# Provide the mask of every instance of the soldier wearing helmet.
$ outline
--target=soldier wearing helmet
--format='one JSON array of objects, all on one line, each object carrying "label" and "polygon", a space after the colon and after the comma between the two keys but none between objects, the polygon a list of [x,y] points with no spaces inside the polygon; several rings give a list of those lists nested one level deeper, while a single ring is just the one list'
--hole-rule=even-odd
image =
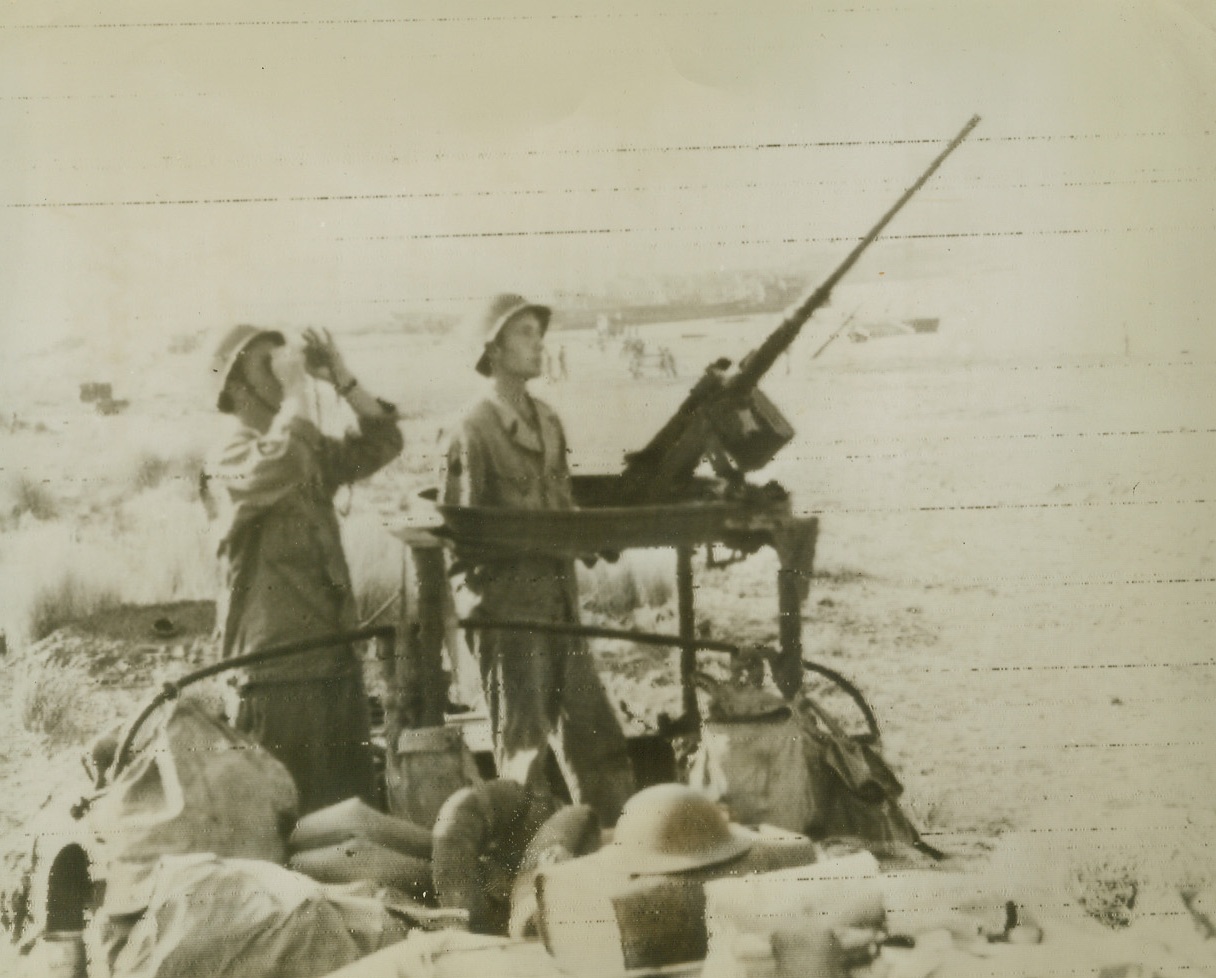
[{"label": "soldier wearing helmet", "polygon": [[[327,331],[306,330],[297,341],[279,332],[242,324],[225,332],[212,357],[210,376],[213,403],[232,423],[205,463],[205,486],[212,499],[224,585],[216,611],[225,659],[281,643],[354,629],[356,621],[352,587],[332,500],[339,486],[368,477],[400,453],[404,445],[393,406],[368,394],[359,384]],[[301,814],[356,795],[371,799],[373,781],[368,709],[358,659],[351,648],[342,645],[260,665],[244,674],[236,725],[251,734],[286,765],[298,784]],[[308,377],[329,382],[353,410],[359,427],[340,438],[325,436],[307,414]]]},{"label": "soldier wearing helmet", "polygon": [[[574,799],[593,806],[603,825],[613,825],[634,786],[624,735],[585,644],[573,637],[487,629],[476,636],[483,680],[490,713],[498,773],[538,791],[547,791],[545,768],[549,751],[553,751]],[[495,296],[475,325],[474,369],[494,382],[492,393],[469,410],[449,443],[443,495],[447,504],[509,509],[566,510],[573,508],[565,431],[555,411],[528,391],[527,384],[543,372],[543,345],[551,310],[512,293]],[[532,555],[488,558],[457,553],[466,566],[465,583],[478,599],[474,617],[577,623],[579,616],[577,584],[572,560]]]}]

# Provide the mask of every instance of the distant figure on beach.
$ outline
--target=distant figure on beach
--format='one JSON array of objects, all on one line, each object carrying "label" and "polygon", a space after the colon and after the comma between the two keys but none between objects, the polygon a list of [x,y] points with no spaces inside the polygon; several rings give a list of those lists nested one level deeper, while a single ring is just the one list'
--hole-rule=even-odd
[{"label": "distant figure on beach", "polygon": [[[398,455],[404,446],[395,407],[362,389],[328,333],[306,330],[295,343],[279,332],[240,324],[226,333],[214,352],[210,370],[213,404],[233,422],[206,463],[204,485],[215,509],[224,586],[217,609],[224,659],[282,644],[355,629],[357,623],[353,593],[333,500],[339,486],[368,477]],[[296,781],[301,815],[356,795],[370,801],[374,798],[369,714],[359,660],[350,645],[336,645],[245,669],[235,723],[284,763]],[[307,414],[309,376],[329,382],[355,413],[359,428],[340,439],[324,436]]]},{"label": "distant figure on beach", "polygon": [[678,374],[675,358],[673,353],[669,347],[665,346],[660,349],[660,368],[662,373],[669,378],[676,378]]},{"label": "distant figure on beach", "polygon": [[[552,750],[575,801],[592,805],[603,825],[613,826],[634,785],[625,738],[585,643],[580,638],[543,632],[486,629],[474,632],[490,716],[498,776],[517,781],[541,794],[549,791],[545,762]],[[526,385],[542,373],[544,340],[551,310],[509,293],[496,296],[476,323],[475,370],[493,381],[493,392],[468,411],[449,444],[443,484],[447,504],[518,510],[568,510],[574,507],[564,427],[553,409],[530,394]],[[457,560],[466,566],[464,583],[479,599],[473,618],[577,623],[580,617],[574,561],[562,556],[463,554],[457,549]]]}]

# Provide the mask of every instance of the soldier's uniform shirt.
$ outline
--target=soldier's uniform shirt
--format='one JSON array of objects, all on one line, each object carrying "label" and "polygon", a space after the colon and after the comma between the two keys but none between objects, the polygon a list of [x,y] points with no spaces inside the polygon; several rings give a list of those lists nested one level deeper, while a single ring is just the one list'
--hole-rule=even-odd
[{"label": "soldier's uniform shirt", "polygon": [[[217,546],[224,582],[216,611],[225,659],[282,643],[353,629],[357,623],[352,587],[333,502],[339,486],[370,476],[401,452],[403,442],[392,406],[385,404],[383,417],[359,420],[359,429],[340,439],[325,436],[310,420],[281,413],[264,435],[236,420],[206,464],[207,486],[218,508]],[[237,726],[248,731],[285,763],[298,784],[302,814],[354,795],[371,798],[372,782],[368,711],[358,662],[350,646],[324,648],[258,666],[244,672]]]},{"label": "soldier's uniform shirt", "polygon": [[[633,780],[623,733],[583,640],[566,636],[487,630],[477,633],[477,646],[491,719],[499,775],[544,790],[546,752],[552,748],[575,800],[592,805],[604,825],[614,825],[621,807],[632,792]],[[443,495],[447,504],[524,510],[568,510],[574,508],[564,431],[556,412],[535,398],[535,425],[499,397],[491,396],[473,406],[449,442]],[[579,619],[577,581],[572,560],[539,556],[466,554],[457,553],[462,562],[467,563],[466,583],[480,598],[473,617],[577,623]]]}]

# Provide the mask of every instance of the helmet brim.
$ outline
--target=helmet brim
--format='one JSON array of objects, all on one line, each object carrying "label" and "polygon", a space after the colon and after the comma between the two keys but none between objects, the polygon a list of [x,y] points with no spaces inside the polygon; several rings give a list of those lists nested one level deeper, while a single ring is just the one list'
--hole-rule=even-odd
[{"label": "helmet brim", "polygon": [[476,371],[483,376],[489,377],[491,373],[491,366],[488,354],[489,348],[497,339],[507,324],[516,316],[525,312],[532,312],[537,315],[541,325],[542,335],[547,333],[552,313],[551,308],[544,305],[523,301],[506,309],[494,322],[486,334],[483,347],[475,366]]},{"label": "helmet brim", "polygon": [[273,340],[279,345],[286,344],[286,337],[279,330],[254,328],[245,335],[240,336],[225,349],[217,353],[213,359],[212,372],[212,383],[215,405],[221,411],[225,410],[224,394],[233,369],[242,355],[255,341],[265,338]]},{"label": "helmet brim", "polygon": [[601,851],[606,861],[610,861],[618,868],[633,875],[664,874],[685,872],[713,867],[741,857],[751,850],[755,839],[754,833],[741,826],[731,823],[729,827],[729,838],[712,847],[696,853],[673,854],[651,853],[641,855],[610,844]]}]

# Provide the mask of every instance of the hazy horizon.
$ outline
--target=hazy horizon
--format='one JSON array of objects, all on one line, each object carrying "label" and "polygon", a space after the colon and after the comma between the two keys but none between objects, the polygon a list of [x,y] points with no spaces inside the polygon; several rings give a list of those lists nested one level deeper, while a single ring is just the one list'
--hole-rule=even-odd
[{"label": "hazy horizon", "polygon": [[0,152],[6,234],[0,247],[0,311],[6,353],[80,341],[119,368],[149,336],[173,336],[240,320],[347,327],[387,322],[404,310],[453,310],[503,287],[550,299],[661,275],[804,268],[810,286],[876,219],[974,112],[984,121],[854,271],[851,283],[918,278],[951,310],[972,349],[1115,352],[1129,332],[1142,350],[1216,351],[1206,319],[1215,297],[1216,219],[1211,119],[1216,117],[1216,16],[1198,0],[1087,0],[1077,3],[892,2],[814,10],[791,4],[660,5],[425,4],[403,9],[384,0],[342,6],[296,0],[250,7],[244,4],[13,3],[0,14],[0,120],[9,136]]}]

